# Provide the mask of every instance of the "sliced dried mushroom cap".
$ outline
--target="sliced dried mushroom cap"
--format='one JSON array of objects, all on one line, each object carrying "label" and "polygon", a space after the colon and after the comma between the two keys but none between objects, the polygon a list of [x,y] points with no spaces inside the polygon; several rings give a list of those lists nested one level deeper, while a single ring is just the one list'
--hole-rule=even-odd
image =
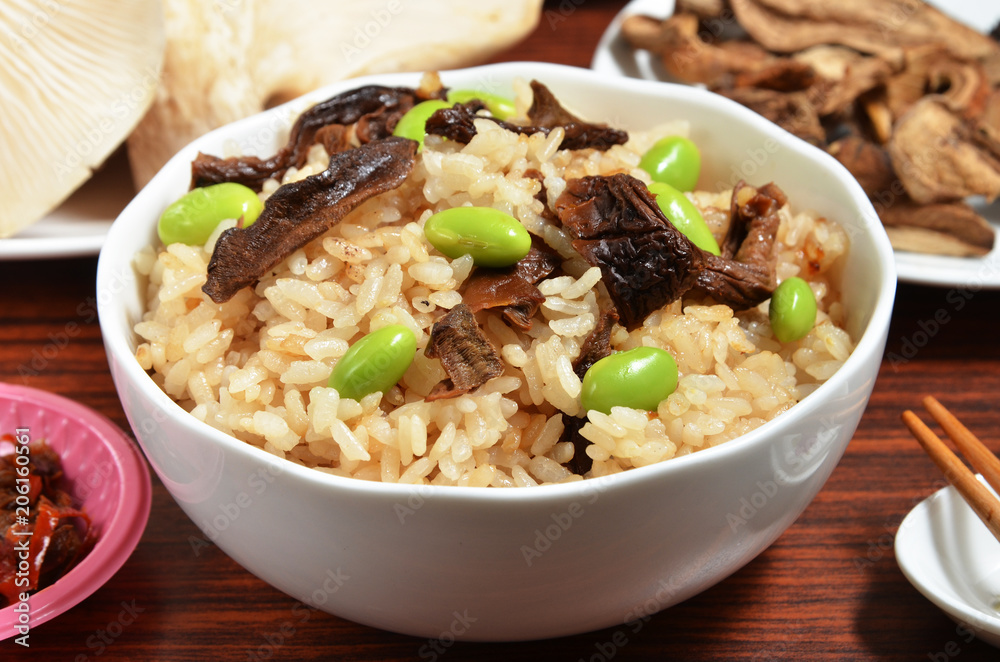
[{"label": "sliced dried mushroom cap", "polygon": [[772,56],[763,49],[748,42],[725,42],[719,47],[704,41],[699,34],[699,18],[693,14],[676,14],[662,21],[644,15],[634,15],[626,18],[622,25],[622,33],[634,47],[649,50],[658,54],[665,69],[678,80],[691,83],[698,82],[712,84],[726,76],[754,70],[761,63],[771,60]]},{"label": "sliced dried mushroom cap", "polygon": [[993,40],[969,27],[955,21],[929,5],[911,0],[844,0],[822,3],[809,0],[729,0],[734,12],[740,23],[753,38],[770,50],[790,53],[820,44],[840,44],[867,53],[880,54],[891,62],[900,62],[901,47],[936,42],[943,44],[948,52],[961,59],[984,59],[996,54],[1000,47]]},{"label": "sliced dried mushroom cap", "polygon": [[822,45],[810,48],[792,56],[794,60],[806,63],[824,80],[825,84],[816,86],[813,95],[813,101],[819,115],[823,117],[844,112],[862,95],[876,87],[886,80],[892,72],[892,67],[888,61],[876,56],[866,56],[846,47]]},{"label": "sliced dried mushroom cap", "polygon": [[977,117],[984,109],[991,90],[990,84],[982,65],[976,62],[956,59],[941,44],[929,44],[905,50],[905,67],[886,81],[886,102],[894,118],[899,119],[919,100],[929,94],[937,94],[948,108],[965,117]]},{"label": "sliced dried mushroom cap", "polygon": [[869,196],[875,196],[890,191],[897,178],[888,154],[882,146],[856,135],[852,134],[830,144],[827,149],[829,153],[848,169]]},{"label": "sliced dried mushroom cap", "polygon": [[159,0],[140,0],[124,3],[111,0],[66,0],[42,3],[19,0],[6,3],[0,15],[0,26],[5,34],[3,64],[0,68],[0,96],[3,100],[3,111],[0,115],[0,167],[4,173],[0,212],[0,236],[10,236],[44,216],[77,189],[127,137],[153,99],[163,58],[164,34]]},{"label": "sliced dried mushroom cap", "polygon": [[747,88],[717,89],[715,91],[753,110],[793,134],[815,145],[822,145],[825,140],[825,132],[822,126],[816,109],[806,92],[795,92],[787,93],[764,89],[748,87]]},{"label": "sliced dried mushroom cap", "polygon": [[993,200],[1000,192],[1000,160],[976,142],[972,130],[937,98],[927,96],[914,105],[897,123],[888,147],[895,169],[908,194],[918,203],[927,203],[957,200],[972,195],[981,195]]},{"label": "sliced dried mushroom cap", "polygon": [[254,283],[288,255],[337,224],[352,210],[370,198],[400,186],[411,171],[416,160],[417,142],[399,137],[389,137],[333,154],[325,171],[279,187],[268,199],[258,219],[250,226],[229,228],[222,233],[217,241],[207,269],[207,279],[202,289],[215,303],[225,303],[241,289]]},{"label": "sliced dried mushroom cap", "polygon": [[675,13],[690,13],[696,15],[700,19],[704,20],[722,17],[727,10],[727,4],[725,0],[677,0],[676,4]]},{"label": "sliced dried mushroom cap", "polygon": [[156,102],[129,141],[130,160],[137,183],[144,183],[182,146],[211,129],[295,97],[330,82],[379,72],[448,69],[481,62],[527,35],[540,19],[541,0],[481,0],[472,3],[456,0],[429,3],[346,0],[290,4],[282,0],[255,0],[247,2],[204,2],[200,0],[165,0],[168,42],[163,83],[157,92]]},{"label": "sliced dried mushroom cap", "polygon": [[439,358],[448,377],[434,387],[425,399],[429,401],[454,397],[473,391],[492,379],[503,374],[503,362],[497,350],[483,332],[468,306],[463,303],[455,306],[433,324],[425,354],[428,358]]},{"label": "sliced dried mushroom cap", "polygon": [[920,205],[904,198],[886,206],[876,206],[893,248],[900,250],[949,255],[963,257],[981,256],[991,252],[995,239],[995,233],[991,225],[966,203],[960,202]]}]

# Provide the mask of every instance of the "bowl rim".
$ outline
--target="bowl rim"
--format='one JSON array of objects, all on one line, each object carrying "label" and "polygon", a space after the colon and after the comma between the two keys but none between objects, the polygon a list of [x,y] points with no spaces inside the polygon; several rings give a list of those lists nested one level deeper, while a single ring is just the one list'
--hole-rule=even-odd
[{"label": "bowl rim", "polygon": [[[117,504],[111,517],[104,525],[94,546],[72,569],[51,585],[29,596],[31,630],[71,609],[98,590],[124,565],[143,535],[151,511],[152,491],[151,480],[145,458],[125,432],[104,415],[64,396],[31,387],[0,382],[0,401],[14,401],[25,407],[59,411],[67,418],[90,431],[93,437],[107,449],[112,458],[113,476],[117,483]],[[19,622],[14,603],[0,610],[0,642],[19,634],[14,628]]]},{"label": "bowl rim", "polygon": [[226,135],[238,135],[253,126],[290,111],[301,112],[304,104],[316,103],[337,93],[369,84],[415,86],[422,72],[377,74],[335,82],[273,108],[214,130],[196,139],[175,154],[133,200],[113,224],[99,257],[97,273],[98,311],[104,340],[109,353],[118,359],[125,378],[165,413],[175,412],[177,420],[190,434],[207,435],[226,450],[263,462],[282,462],[282,469],[310,486],[366,494],[381,498],[404,498],[418,490],[423,498],[460,497],[481,502],[530,500],[539,501],[579,498],[606,489],[608,483],[626,485],[666,479],[673,473],[719,461],[765,442],[796,419],[821,408],[824,395],[844,390],[850,375],[862,371],[870,361],[881,361],[896,289],[895,265],[889,241],[867,196],[846,169],[830,155],[800,139],[738,103],[702,89],[678,84],[611,76],[583,68],[557,64],[530,62],[508,62],[439,72],[446,83],[449,76],[479,76],[481,80],[557,77],[569,83],[595,84],[610,91],[620,90],[663,98],[679,97],[697,104],[717,105],[733,116],[734,121],[746,124],[805,158],[817,161],[845,188],[853,205],[845,208],[848,215],[863,224],[878,260],[877,292],[869,320],[851,355],[834,375],[780,416],[737,438],[704,450],[615,474],[566,483],[509,490],[474,487],[382,483],[329,474],[282,459],[216,429],[189,414],[156,385],[135,359],[127,338],[116,331],[118,324],[125,323],[123,311],[112,306],[116,298],[99,296],[115,281],[114,268],[130,268],[131,258],[124,264],[113,255],[119,237],[129,231],[127,219],[181,162],[189,162],[200,145]]}]

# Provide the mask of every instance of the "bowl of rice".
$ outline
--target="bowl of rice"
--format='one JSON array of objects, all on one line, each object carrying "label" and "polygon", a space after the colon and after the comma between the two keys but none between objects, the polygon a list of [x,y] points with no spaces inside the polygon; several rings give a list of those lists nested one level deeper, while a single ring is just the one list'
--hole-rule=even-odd
[{"label": "bowl of rice", "polygon": [[[216,544],[249,571],[306,604],[359,623],[419,637],[498,641],[554,637],[640,621],[709,587],[749,562],[779,536],[811,502],[841,457],[867,404],[883,352],[896,285],[890,243],[862,190],[835,160],[738,105],[700,89],[614,77],[558,65],[512,63],[430,74],[392,74],[345,81],[203,136],[176,155],[116,220],[100,255],[97,283],[101,326],[113,377],[127,417],[154,471],[203,534],[192,546]],[[428,134],[392,188],[371,194],[222,297],[209,295],[225,243],[275,215],[280,201],[330,175],[340,149],[357,156],[373,129],[352,125],[337,149],[317,139],[297,162],[257,182],[264,210],[254,226],[224,221],[203,244],[161,244],[157,219],[192,186],[192,161],[261,164],[284,147],[297,117],[315,104],[371,85],[434,94],[436,89],[482,90],[514,101],[515,112],[505,125],[478,108],[471,139]],[[781,343],[771,327],[767,298],[729,304],[689,273],[680,297],[663,297],[660,280],[637,295],[646,307],[630,314],[613,278],[616,267],[628,282],[657,270],[627,253],[622,268],[596,262],[567,221],[583,184],[623,183],[642,207],[649,175],[638,166],[643,153],[668,134],[686,136],[698,146],[703,161],[696,189],[687,195],[722,245],[747,185],[759,197],[773,182],[775,225],[765,249],[771,283],[804,278],[818,305],[815,321],[802,338]],[[428,240],[427,220],[443,209],[487,206],[515,218],[553,262],[530,286],[537,302],[515,324],[508,308],[471,305],[474,281],[488,270],[466,254],[448,258]],[[651,407],[585,408],[583,362],[598,344],[612,357],[642,347],[668,352],[677,366],[675,390]],[[331,371],[362,339],[392,324],[412,331],[417,350],[397,383],[352,399],[331,385]],[[545,85],[569,117],[628,132],[613,145],[568,147],[569,124],[536,132],[511,128],[529,124],[535,79]],[[469,384],[435,339],[460,312],[495,369]],[[650,234],[658,251],[664,235]]]}]

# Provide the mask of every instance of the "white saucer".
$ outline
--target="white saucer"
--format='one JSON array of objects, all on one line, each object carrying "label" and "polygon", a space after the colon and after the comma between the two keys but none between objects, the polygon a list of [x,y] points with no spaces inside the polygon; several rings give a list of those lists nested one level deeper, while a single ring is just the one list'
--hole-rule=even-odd
[{"label": "white saucer", "polygon": [[1000,648],[1000,544],[955,489],[949,486],[938,491],[917,505],[903,520],[895,536],[895,556],[901,570],[914,587],[955,621],[975,633],[978,638]]}]

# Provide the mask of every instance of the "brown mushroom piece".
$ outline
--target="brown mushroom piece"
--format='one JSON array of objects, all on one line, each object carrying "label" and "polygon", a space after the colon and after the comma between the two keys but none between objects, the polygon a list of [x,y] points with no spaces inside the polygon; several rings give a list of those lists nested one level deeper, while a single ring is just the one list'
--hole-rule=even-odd
[{"label": "brown mushroom piece", "polygon": [[863,94],[877,87],[889,77],[892,72],[891,64],[878,56],[866,56],[846,47],[821,45],[813,47],[793,55],[792,59],[810,65],[822,81],[810,90],[812,103],[816,106],[818,115],[823,118],[845,112]]},{"label": "brown mushroom piece", "polygon": [[251,285],[287,256],[340,222],[346,214],[371,197],[398,187],[410,173],[416,160],[417,142],[404,138],[390,137],[332,155],[327,170],[281,187],[268,198],[256,222],[245,228],[236,227],[226,230],[218,239],[208,267],[207,280],[202,289],[217,303],[225,302],[244,287]]},{"label": "brown mushroom piece", "polygon": [[995,239],[994,228],[965,202],[918,204],[904,197],[888,205],[875,205],[893,247],[900,250],[966,257],[983,256],[992,250]]},{"label": "brown mushroom piece", "polygon": [[532,318],[545,298],[535,285],[559,266],[562,258],[540,240],[533,239],[532,246],[527,255],[513,266],[504,268],[477,268],[468,280],[463,293],[463,300],[473,313],[487,309],[502,308],[504,317],[508,323],[526,331],[532,327]]},{"label": "brown mushroom piece", "polygon": [[[588,263],[601,269],[603,281],[625,328],[634,329],[650,314],[696,287],[703,293],[738,309],[752,307],[767,299],[772,291],[773,274],[757,261],[764,247],[751,246],[759,240],[766,241],[767,231],[748,225],[736,254],[730,258],[717,256],[701,250],[667,220],[644,184],[625,173],[609,176],[592,176],[568,181],[566,189],[555,202],[555,209],[560,221],[573,238],[572,245]],[[750,222],[758,213],[755,204],[740,198],[739,206],[750,204],[750,212],[733,219],[737,223]],[[747,240],[745,257],[752,259],[748,264],[737,261]]]},{"label": "brown mushroom piece", "polygon": [[908,194],[918,203],[948,202],[973,195],[981,195],[993,200],[1000,192],[1000,157],[976,141],[973,130],[935,97],[927,97],[917,102],[898,122],[887,147],[895,170]]},{"label": "brown mushroom piece", "polygon": [[503,373],[503,363],[498,352],[483,332],[469,307],[463,303],[457,305],[433,324],[425,354],[428,358],[439,358],[448,378],[436,385],[425,399],[429,401],[459,396],[475,389]]},{"label": "brown mushroom piece", "polygon": [[678,13],[662,21],[648,16],[636,15],[627,17],[622,25],[622,34],[634,47],[649,50],[658,55],[664,68],[677,80],[690,83],[716,84],[726,76],[754,70],[762,63],[772,60],[773,56],[757,45],[747,42],[727,42],[717,45],[704,41],[699,34],[699,20],[695,14]]},{"label": "brown mushroom piece", "polygon": [[946,107],[962,117],[969,118],[978,117],[984,110],[992,89],[985,71],[979,62],[958,59],[948,53],[940,43],[930,43],[905,50],[905,64],[902,70],[886,80],[886,102],[895,119],[902,117],[915,103],[928,94],[935,94]]},{"label": "brown mushroom piece", "polygon": [[465,144],[469,143],[476,134],[475,119],[486,119],[494,122],[506,130],[523,135],[539,133],[546,135],[555,127],[563,127],[565,136],[560,144],[559,149],[581,149],[590,148],[605,151],[614,145],[623,144],[628,140],[627,132],[601,124],[589,123],[572,115],[561,106],[549,89],[537,81],[532,81],[531,86],[534,94],[533,103],[527,114],[530,124],[520,125],[477,114],[477,107],[469,104],[459,104],[436,111],[426,122],[425,129],[428,134],[437,135]]},{"label": "brown mushroom piece", "polygon": [[891,191],[898,181],[888,154],[883,147],[856,134],[850,134],[828,145],[827,151],[851,172],[869,197],[877,197]]},{"label": "brown mushroom piece", "polygon": [[582,381],[588,369],[596,362],[612,353],[610,343],[614,325],[618,320],[618,315],[614,307],[609,306],[601,309],[595,327],[586,338],[581,346],[579,354],[572,364],[574,372]]},{"label": "brown mushroom piece", "polygon": [[[272,157],[243,156],[224,159],[200,153],[192,163],[192,188],[224,182],[237,182],[259,191],[266,180],[281,177],[289,167],[301,167],[306,163],[310,147],[318,141],[326,142],[322,136],[330,136],[328,127],[351,125],[372,115],[390,115],[397,119],[418,101],[416,90],[405,88],[393,88],[371,85],[350,90],[316,104],[301,114],[293,126],[285,144]],[[391,136],[391,126],[386,132],[365,132],[365,142]],[[346,146],[346,140],[337,142]]]},{"label": "brown mushroom piece", "polygon": [[954,20],[927,4],[910,0],[841,0],[835,3],[820,3],[807,0],[730,0],[730,4],[741,26],[762,46],[774,52],[791,53],[822,44],[836,44],[850,47],[864,53],[878,54],[893,64],[901,64],[903,47],[936,41],[944,45],[948,52],[961,59],[973,60],[990,56],[998,51],[997,44],[986,36]]},{"label": "brown mushroom piece", "polygon": [[811,102],[808,94],[804,92],[794,92],[788,93],[751,87],[716,90],[715,91],[747,107],[800,138],[814,145],[824,144],[826,135],[815,106]]}]

